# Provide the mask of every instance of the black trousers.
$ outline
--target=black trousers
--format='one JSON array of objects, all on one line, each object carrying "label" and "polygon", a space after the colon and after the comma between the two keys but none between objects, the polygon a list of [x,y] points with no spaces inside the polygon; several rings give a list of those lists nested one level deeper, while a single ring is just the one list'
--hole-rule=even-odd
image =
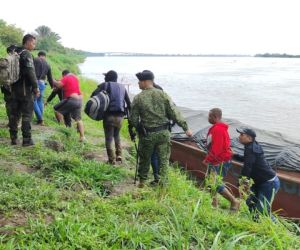
[{"label": "black trousers", "polygon": [[22,127],[21,127],[23,139],[31,139],[31,123],[33,112],[33,106],[34,102],[33,95],[31,94],[26,96],[18,97],[13,96],[9,103],[10,116],[9,117],[9,130],[11,139],[13,139],[17,138],[18,132],[18,124],[21,117],[22,120]]}]

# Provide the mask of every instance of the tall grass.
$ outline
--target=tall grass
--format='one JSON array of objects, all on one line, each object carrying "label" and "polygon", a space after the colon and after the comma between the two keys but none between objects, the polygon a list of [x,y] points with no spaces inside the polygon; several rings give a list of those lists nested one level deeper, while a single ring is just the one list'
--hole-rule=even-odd
[{"label": "tall grass", "polygon": [[[33,134],[36,145],[30,148],[8,146],[9,138],[6,127],[0,126],[0,214],[2,225],[0,229],[0,249],[299,249],[300,245],[299,235],[300,231],[299,226],[279,218],[278,223],[274,224],[269,217],[262,216],[259,224],[253,221],[244,202],[239,213],[233,214],[223,209],[216,209],[211,206],[210,194],[196,187],[194,182],[187,179],[187,175],[175,167],[170,171],[169,186],[165,189],[147,187],[143,189],[131,187],[128,192],[111,195],[114,185],[121,185],[124,190],[131,184],[127,181],[133,176],[134,155],[131,148],[122,166],[114,167],[93,159],[88,159],[84,156],[91,152],[98,154],[104,151],[102,123],[93,121],[84,115],[83,119],[87,132],[88,142],[84,144],[78,142],[78,136],[74,128],[67,129],[57,124],[53,118],[52,104],[45,109],[46,128],[34,127]],[[96,86],[94,82],[81,78],[81,87],[86,99]],[[55,140],[63,145],[63,149],[58,152],[45,146],[44,140]],[[0,100],[0,124],[6,125],[4,105]],[[125,122],[122,132],[123,140],[130,145]],[[32,170],[27,173],[19,171],[20,165]],[[58,64],[59,56],[52,60],[50,55],[50,63]],[[67,66],[70,62],[64,61],[57,69]],[[224,199],[220,202],[227,204]]]}]

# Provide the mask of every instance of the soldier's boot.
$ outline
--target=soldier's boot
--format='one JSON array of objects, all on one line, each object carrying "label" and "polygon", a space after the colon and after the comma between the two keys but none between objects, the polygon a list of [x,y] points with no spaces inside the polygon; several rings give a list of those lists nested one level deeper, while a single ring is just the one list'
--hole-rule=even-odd
[{"label": "soldier's boot", "polygon": [[9,130],[11,142],[11,145],[15,145],[17,144],[18,130],[18,118],[11,116],[10,115],[8,124],[9,126]]},{"label": "soldier's boot", "polygon": [[140,179],[138,186],[138,188],[144,188],[145,184],[145,181]]},{"label": "soldier's boot", "polygon": [[11,137],[11,145],[17,145],[18,143],[17,137]]},{"label": "soldier's boot", "polygon": [[108,163],[112,165],[115,165],[116,164],[114,151],[110,148],[107,148]]},{"label": "soldier's boot", "polygon": [[120,143],[116,143],[115,145],[116,149],[116,161],[122,163],[122,148]]},{"label": "soldier's boot", "polygon": [[13,131],[10,130],[10,133],[11,145],[17,145],[17,141],[18,143],[17,138],[17,132]]},{"label": "soldier's boot", "polygon": [[34,144],[33,140],[30,138],[23,138],[23,141],[22,146],[24,147],[33,146]]},{"label": "soldier's boot", "polygon": [[17,138],[11,138],[11,145],[17,145],[18,143]]},{"label": "soldier's boot", "polygon": [[30,121],[28,116],[24,117],[23,116],[22,125],[22,131],[23,141],[22,146],[25,147],[34,145],[34,143],[31,137],[31,126]]}]

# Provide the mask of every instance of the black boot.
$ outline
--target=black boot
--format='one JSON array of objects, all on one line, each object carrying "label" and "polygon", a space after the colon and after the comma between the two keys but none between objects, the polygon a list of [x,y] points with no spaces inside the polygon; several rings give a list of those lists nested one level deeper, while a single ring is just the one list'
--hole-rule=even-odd
[{"label": "black boot", "polygon": [[23,138],[23,141],[22,146],[25,147],[29,146],[33,146],[34,144],[33,140],[30,138]]},{"label": "black boot", "polygon": [[17,138],[11,138],[11,145],[17,145],[18,143],[17,142]]},{"label": "black boot", "polygon": [[12,131],[10,131],[11,145],[17,145],[17,141],[18,143],[17,138],[18,137],[16,132]]}]

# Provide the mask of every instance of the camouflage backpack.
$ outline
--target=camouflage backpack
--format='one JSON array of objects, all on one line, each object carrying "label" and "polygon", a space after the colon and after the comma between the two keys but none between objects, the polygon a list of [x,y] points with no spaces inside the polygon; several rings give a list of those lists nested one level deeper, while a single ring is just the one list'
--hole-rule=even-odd
[{"label": "camouflage backpack", "polygon": [[5,58],[0,58],[0,86],[9,86],[19,80],[20,74],[20,64],[19,66],[20,55],[23,51],[20,54],[15,52],[8,54],[9,55]]}]

